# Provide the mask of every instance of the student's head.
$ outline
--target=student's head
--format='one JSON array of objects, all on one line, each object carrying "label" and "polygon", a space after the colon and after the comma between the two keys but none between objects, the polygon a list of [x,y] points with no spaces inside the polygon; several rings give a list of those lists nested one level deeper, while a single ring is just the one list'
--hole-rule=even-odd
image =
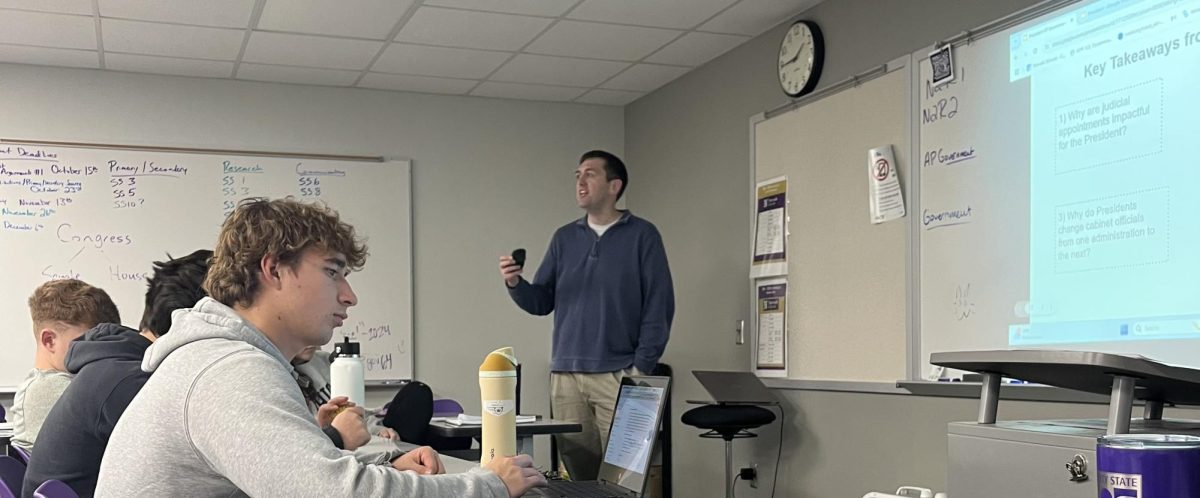
[{"label": "student's head", "polygon": [[615,205],[622,195],[628,183],[628,174],[624,164],[617,156],[602,150],[593,150],[583,154],[576,170],[576,194],[578,206],[586,210],[603,209]]},{"label": "student's head", "polygon": [[148,287],[145,299],[145,307],[139,328],[143,331],[147,331],[158,337],[168,332],[171,325],[171,313],[177,309],[191,307],[205,295],[202,286],[213,252],[209,250],[198,250],[186,256],[162,262],[154,262],[153,274],[147,281]]},{"label": "student's head", "polygon": [[237,310],[254,310],[258,315],[268,317],[270,328],[281,331],[302,346],[326,344],[332,337],[333,328],[340,326],[347,316],[347,309],[358,301],[346,278],[351,271],[362,269],[367,255],[366,245],[356,235],[353,226],[341,221],[337,212],[322,204],[303,203],[290,198],[272,200],[253,198],[243,200],[223,223],[203,287],[212,298]]},{"label": "student's head", "polygon": [[46,282],[37,288],[28,300],[35,336],[38,346],[38,368],[50,368],[65,372],[65,361],[69,344],[89,329],[100,323],[120,323],[119,311],[105,291],[79,280],[65,279]]}]

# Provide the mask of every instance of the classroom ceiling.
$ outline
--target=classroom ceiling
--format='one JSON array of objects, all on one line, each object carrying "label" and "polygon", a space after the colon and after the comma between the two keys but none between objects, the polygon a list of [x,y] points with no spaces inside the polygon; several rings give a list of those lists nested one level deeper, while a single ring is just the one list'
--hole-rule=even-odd
[{"label": "classroom ceiling", "polygon": [[0,62],[89,68],[118,71],[518,99],[624,105],[816,4],[818,0],[149,0],[0,0]]}]

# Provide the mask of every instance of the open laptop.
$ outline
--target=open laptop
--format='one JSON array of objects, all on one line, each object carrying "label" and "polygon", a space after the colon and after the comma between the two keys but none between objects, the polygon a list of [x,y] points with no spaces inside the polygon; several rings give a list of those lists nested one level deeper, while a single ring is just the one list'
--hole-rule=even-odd
[{"label": "open laptop", "polygon": [[[742,371],[710,371],[694,370],[693,374],[717,404],[766,405],[778,405],[779,401],[754,373]],[[687,400],[688,403],[699,404],[711,404],[706,401]]]},{"label": "open laptop", "polygon": [[661,420],[670,386],[670,378],[658,376],[626,376],[621,381],[606,449],[596,481],[550,481],[548,487],[535,489],[523,496],[528,497],[589,498],[635,498],[643,496],[648,469],[661,425]]}]

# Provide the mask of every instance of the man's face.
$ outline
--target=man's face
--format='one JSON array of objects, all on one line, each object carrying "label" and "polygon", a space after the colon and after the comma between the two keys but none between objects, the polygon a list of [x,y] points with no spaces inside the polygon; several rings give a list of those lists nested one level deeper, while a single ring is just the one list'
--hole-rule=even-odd
[{"label": "man's face", "polygon": [[52,367],[58,371],[67,372],[65,364],[70,343],[81,336],[92,327],[84,325],[69,324],[61,322],[55,322],[50,325],[42,328],[40,341],[42,346],[50,351]]},{"label": "man's face", "polygon": [[282,312],[278,317],[289,333],[305,345],[319,346],[327,343],[331,340],[334,328],[342,326],[348,315],[347,309],[357,303],[357,298],[346,278],[349,272],[346,266],[346,258],[341,254],[309,248],[305,250],[293,267],[280,265],[279,272],[281,282]]},{"label": "man's face", "polygon": [[620,188],[620,182],[616,180],[611,181],[607,180],[603,158],[592,158],[584,161],[578,166],[575,174],[576,180],[576,196],[578,206],[586,210],[601,208],[615,204],[616,198]]}]

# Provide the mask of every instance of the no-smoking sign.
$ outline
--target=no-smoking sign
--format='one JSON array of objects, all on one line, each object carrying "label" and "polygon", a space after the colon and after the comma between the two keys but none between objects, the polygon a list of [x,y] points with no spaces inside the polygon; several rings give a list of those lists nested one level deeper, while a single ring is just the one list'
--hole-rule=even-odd
[{"label": "no-smoking sign", "polygon": [[890,165],[887,159],[881,157],[874,162],[874,178],[878,181],[882,181],[889,177],[890,171]]}]

